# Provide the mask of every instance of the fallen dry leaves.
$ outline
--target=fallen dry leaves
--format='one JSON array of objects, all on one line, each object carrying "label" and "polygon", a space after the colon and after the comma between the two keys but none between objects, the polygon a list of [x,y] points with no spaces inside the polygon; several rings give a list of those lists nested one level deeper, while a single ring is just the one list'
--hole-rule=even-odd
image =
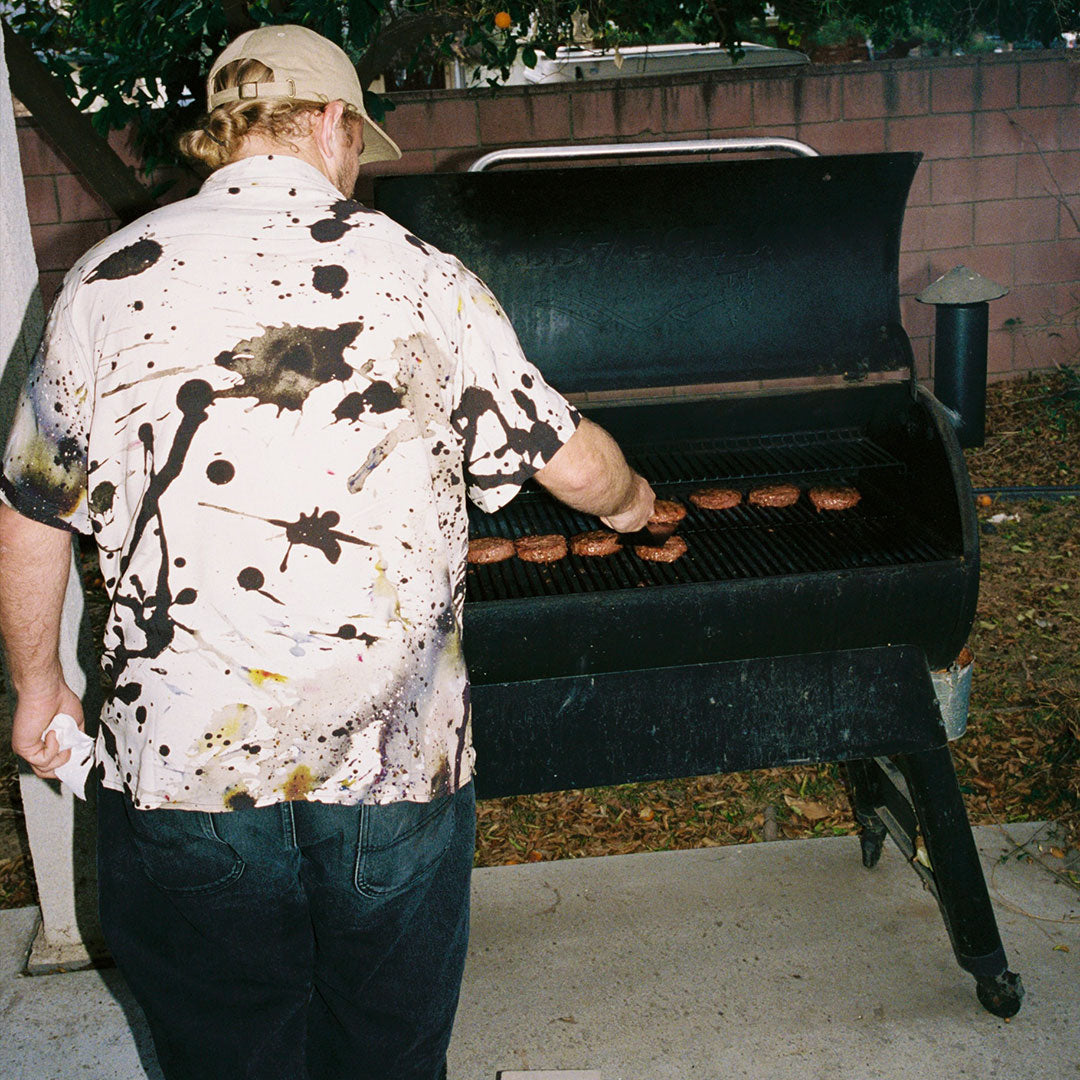
[{"label": "fallen dry leaves", "polygon": [[488,800],[479,803],[477,866],[512,865],[520,862],[749,843],[764,839],[767,813],[775,821],[778,838],[808,835],[837,835],[854,831],[854,823],[835,765],[824,765],[794,770],[777,769]]}]

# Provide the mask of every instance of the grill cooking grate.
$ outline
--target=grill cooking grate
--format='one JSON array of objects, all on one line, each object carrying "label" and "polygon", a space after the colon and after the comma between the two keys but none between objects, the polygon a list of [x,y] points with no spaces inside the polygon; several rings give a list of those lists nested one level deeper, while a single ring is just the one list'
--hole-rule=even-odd
[{"label": "grill cooking grate", "polygon": [[654,484],[673,482],[695,483],[753,481],[756,485],[778,477],[818,479],[871,469],[900,467],[900,462],[867,438],[861,429],[849,428],[826,431],[795,432],[766,436],[757,435],[714,440],[687,441],[665,446],[649,446],[628,450],[628,456],[633,466]]},{"label": "grill cooking grate", "polygon": [[[954,555],[921,523],[895,505],[895,491],[888,495],[878,480],[904,471],[903,464],[857,431],[834,431],[630,449],[627,457],[650,480],[660,497],[678,499],[689,511],[679,529],[689,551],[673,564],[648,563],[626,549],[606,558],[569,556],[552,564],[532,564],[513,558],[500,563],[468,566],[467,597],[470,602],[866,568],[932,561]],[[804,494],[793,507],[778,509],[742,505],[726,511],[707,511],[688,503],[688,494],[705,483],[725,483],[743,490],[780,479],[790,480],[805,489],[819,483],[854,483],[863,499],[853,510],[817,513]],[[539,490],[526,490],[506,509],[489,516],[470,507],[470,535],[515,537],[555,532],[568,537],[599,526],[595,518],[566,508]]]}]

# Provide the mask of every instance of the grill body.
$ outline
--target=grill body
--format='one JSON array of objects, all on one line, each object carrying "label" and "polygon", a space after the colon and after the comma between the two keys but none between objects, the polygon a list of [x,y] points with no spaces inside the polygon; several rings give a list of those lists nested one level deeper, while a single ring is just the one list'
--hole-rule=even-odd
[{"label": "grill body", "polygon": [[[892,384],[808,394],[769,395],[595,410],[591,415],[617,437],[634,465],[653,482],[658,494],[690,506],[679,532],[688,541],[688,554],[674,564],[645,563],[628,550],[604,559],[572,556],[544,567],[512,561],[469,568],[466,638],[474,684],[605,672],[896,644],[917,645],[933,667],[946,667],[962,648],[973,617],[978,585],[978,550],[974,514],[961,459],[948,449],[949,427],[936,401],[921,391],[914,399],[905,385]],[[687,502],[689,493],[709,483],[747,490],[779,479],[801,484],[853,483],[863,496],[857,508],[840,513],[816,512],[806,498],[783,510],[743,505],[727,511],[700,510]],[[536,489],[525,493],[496,515],[474,514],[473,535],[573,534],[596,526],[595,519],[567,510]],[[815,420],[812,431],[797,428]]]},{"label": "grill body", "polygon": [[[490,796],[810,762],[844,761],[868,868],[890,833],[938,899],[958,962],[976,977],[980,1001],[999,1016],[1018,1011],[1022,987],[1007,965],[954,773],[930,671],[952,663],[971,628],[978,591],[978,539],[969,479],[955,433],[942,406],[915,382],[911,351],[899,319],[898,260],[903,207],[919,155],[897,154],[387,178],[376,183],[376,203],[426,241],[459,256],[494,288],[531,358],[560,390],[587,394],[664,386],[666,398],[585,405],[582,410],[610,431],[660,496],[684,502],[695,488],[716,483],[744,491],[774,481],[855,485],[863,497],[855,509],[817,514],[804,497],[792,508],[691,511],[679,527],[689,552],[671,565],[645,563],[629,552],[539,566],[516,560],[468,569],[464,648],[471,675],[478,794]],[[469,516],[476,536],[585,531],[598,525],[530,486],[502,512]],[[695,385],[764,379],[759,393],[693,393]],[[838,377],[825,389],[784,390],[777,380],[817,375]]]}]

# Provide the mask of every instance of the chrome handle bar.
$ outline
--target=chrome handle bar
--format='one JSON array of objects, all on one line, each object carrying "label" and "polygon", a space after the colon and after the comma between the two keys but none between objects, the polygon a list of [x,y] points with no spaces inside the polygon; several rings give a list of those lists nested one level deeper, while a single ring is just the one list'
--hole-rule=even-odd
[{"label": "chrome handle bar", "polygon": [[493,151],[480,157],[469,166],[468,172],[481,172],[502,164],[561,160],[571,161],[589,158],[652,156],[671,156],[690,154],[778,151],[806,157],[821,156],[815,149],[799,141],[781,137],[736,137],[729,138],[638,143],[583,144],[509,148]]}]

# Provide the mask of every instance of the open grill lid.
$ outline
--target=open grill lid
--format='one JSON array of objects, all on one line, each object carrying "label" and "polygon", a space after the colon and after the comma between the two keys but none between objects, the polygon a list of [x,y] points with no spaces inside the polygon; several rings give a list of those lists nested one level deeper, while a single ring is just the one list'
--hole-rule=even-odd
[{"label": "open grill lid", "polygon": [[[826,157],[397,177],[377,179],[375,205],[423,239],[458,257],[488,283],[506,310],[530,358],[562,392],[575,392],[896,370],[909,366],[910,349],[900,326],[898,268],[901,225],[907,194],[921,154],[901,153]],[[678,226],[658,207],[679,206]]]}]

